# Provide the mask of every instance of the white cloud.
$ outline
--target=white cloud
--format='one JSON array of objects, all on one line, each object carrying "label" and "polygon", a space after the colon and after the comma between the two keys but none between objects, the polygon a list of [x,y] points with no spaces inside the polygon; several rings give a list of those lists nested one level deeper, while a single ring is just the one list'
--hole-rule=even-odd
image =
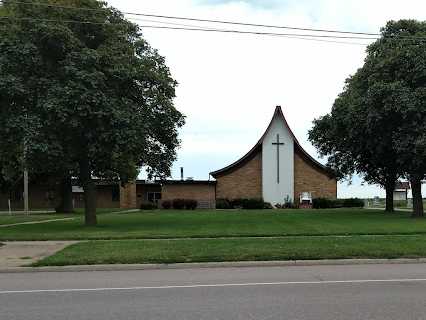
[{"label": "white cloud", "polygon": [[[174,171],[176,178],[179,166],[185,166],[187,174],[205,179],[209,172],[226,165],[240,157],[252,147],[266,128],[276,105],[281,105],[289,123],[301,143],[309,153],[316,156],[315,150],[307,141],[307,132],[311,127],[312,120],[329,111],[334,100],[343,87],[345,79],[363,64],[365,47],[285,38],[199,32],[143,29],[144,37],[165,57],[174,77],[179,83],[176,101],[176,107],[187,115],[187,123],[181,134],[183,142]],[[290,0],[284,1],[270,0],[267,5],[256,5],[260,1],[156,0],[134,1],[113,0],[108,2],[121,10],[165,15],[180,16],[306,27],[378,32],[388,19],[410,18],[425,19],[426,5],[425,1],[374,1],[360,0],[356,1],[328,0],[318,1],[308,0],[302,1]],[[339,185],[339,196],[365,196],[384,195],[380,189],[355,183],[349,187],[345,184]],[[179,23],[196,24],[200,23],[178,21]],[[224,28],[238,28],[233,26],[220,26]],[[151,22],[138,22],[142,24],[154,24]]]}]

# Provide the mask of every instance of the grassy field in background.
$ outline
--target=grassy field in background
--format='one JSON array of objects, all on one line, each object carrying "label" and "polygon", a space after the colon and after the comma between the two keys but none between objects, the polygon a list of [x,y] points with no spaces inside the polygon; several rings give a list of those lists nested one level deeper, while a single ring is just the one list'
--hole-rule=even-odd
[{"label": "grassy field in background", "polygon": [[40,261],[34,266],[51,266],[97,264],[161,263],[204,262],[231,261],[290,260],[323,259],[362,258],[414,258],[426,256],[426,235],[419,235],[415,236],[360,236],[338,237],[334,236],[320,237],[254,238],[224,239],[214,239],[154,240],[118,240],[81,242],[70,246],[54,255]]},{"label": "grassy field in background", "polygon": [[99,225],[95,227],[88,227],[84,226],[82,215],[74,215],[76,219],[69,221],[61,221],[42,224],[13,226],[0,230],[0,240],[52,240],[121,239],[168,238],[203,237],[232,237],[325,235],[389,234],[426,234],[426,219],[412,219],[409,212],[399,212],[390,214],[380,210],[348,209],[334,209],[308,210],[296,209],[294,210],[206,210],[184,211],[168,210],[142,211],[130,213],[117,213],[103,214],[98,216]]},{"label": "grassy field in background", "polygon": [[[385,200],[384,198],[380,198],[377,204],[376,202],[376,205],[374,199],[368,199],[369,207],[380,208],[385,208]],[[399,208],[404,209],[412,209],[412,207],[410,208],[408,206],[408,201],[406,200],[394,200],[394,206],[397,210]],[[423,204],[426,211],[426,200],[425,201],[424,199]]]}]

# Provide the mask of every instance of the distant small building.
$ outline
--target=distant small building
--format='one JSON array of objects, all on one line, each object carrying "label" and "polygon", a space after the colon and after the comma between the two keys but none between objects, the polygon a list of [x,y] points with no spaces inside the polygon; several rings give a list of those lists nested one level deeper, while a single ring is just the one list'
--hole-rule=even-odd
[{"label": "distant small building", "polygon": [[393,195],[394,200],[399,201],[406,201],[408,198],[408,190],[410,190],[410,185],[408,181],[398,181],[396,184],[395,189]]}]

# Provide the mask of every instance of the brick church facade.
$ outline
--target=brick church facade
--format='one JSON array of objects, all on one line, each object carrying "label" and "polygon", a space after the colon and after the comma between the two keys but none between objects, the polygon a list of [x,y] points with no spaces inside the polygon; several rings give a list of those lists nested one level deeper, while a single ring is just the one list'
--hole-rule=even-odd
[{"label": "brick church facade", "polygon": [[[215,199],[224,199],[253,198],[262,199],[273,204],[282,203],[286,201],[291,201],[298,204],[301,192],[308,192],[315,198],[321,197],[333,199],[337,197],[337,182],[333,173],[306,152],[295,137],[286,120],[280,107],[276,107],[273,117],[264,134],[251,150],[237,161],[221,169],[209,173],[216,180],[170,180],[158,185],[161,201],[179,198],[193,199],[197,200],[202,208],[215,208]],[[130,185],[122,190],[123,199],[134,199],[120,205],[124,207],[133,207],[143,195],[133,191],[134,186]]]},{"label": "brick church facade", "polygon": [[282,203],[287,199],[298,204],[301,192],[310,192],[313,198],[321,197],[328,198],[337,198],[337,182],[332,172],[309,155],[302,147],[294,135],[287,122],[280,107],[277,107],[270,123],[264,134],[252,149],[240,159],[226,167],[210,173],[216,180],[216,198],[234,199],[239,198],[261,198],[273,204]]}]

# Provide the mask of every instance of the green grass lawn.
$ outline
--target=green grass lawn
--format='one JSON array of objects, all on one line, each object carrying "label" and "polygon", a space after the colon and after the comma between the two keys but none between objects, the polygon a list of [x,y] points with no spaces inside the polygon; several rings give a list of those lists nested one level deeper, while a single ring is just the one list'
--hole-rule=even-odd
[{"label": "green grass lawn", "polygon": [[199,237],[219,237],[311,235],[404,234],[426,234],[426,219],[412,219],[409,212],[401,212],[389,214],[380,210],[344,209],[300,210],[216,210],[177,211],[171,210],[143,211],[132,213],[111,213],[98,216],[99,224],[95,227],[84,227],[82,215],[76,215],[77,219],[70,221],[61,221],[36,225],[26,225],[4,228],[0,231],[0,240],[40,240],[119,239],[170,238]]},{"label": "green grass lawn", "polygon": [[34,266],[102,264],[158,263],[206,262],[221,261],[289,260],[356,258],[414,258],[426,256],[426,235],[419,235],[415,236],[359,236],[339,237],[335,236],[319,237],[256,238],[222,239],[207,239],[159,240],[118,240],[81,242],[70,246],[52,256],[37,262]]}]

